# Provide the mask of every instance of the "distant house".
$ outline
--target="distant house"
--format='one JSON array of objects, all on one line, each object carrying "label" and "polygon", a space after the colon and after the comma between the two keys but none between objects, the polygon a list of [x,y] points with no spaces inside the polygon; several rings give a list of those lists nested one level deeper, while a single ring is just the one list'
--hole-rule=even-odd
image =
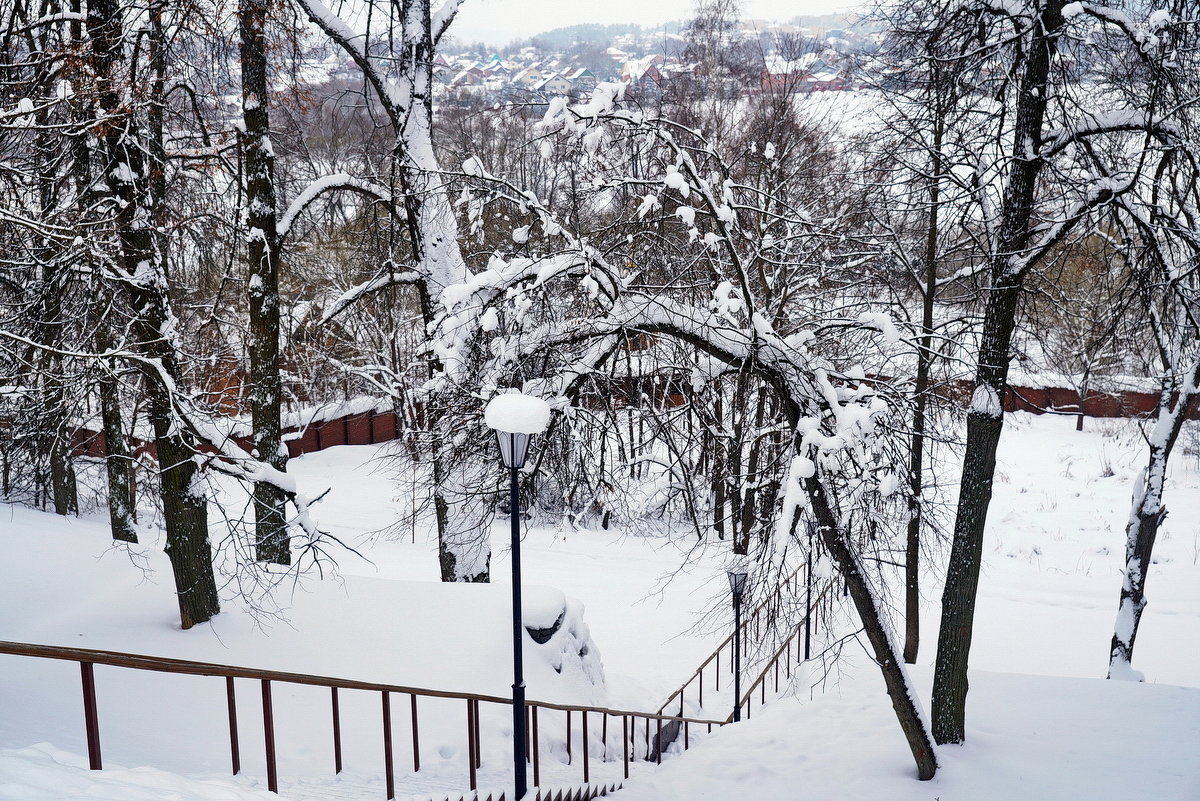
[{"label": "distant house", "polygon": [[449,83],[449,86],[457,88],[472,86],[482,86],[486,77],[483,71],[478,67],[472,67],[462,70],[453,77]]},{"label": "distant house", "polygon": [[567,95],[571,93],[573,84],[563,76],[558,74],[553,74],[548,76],[533,86],[533,90],[547,96],[552,95]]},{"label": "distant house", "polygon": [[522,69],[512,76],[511,83],[522,88],[528,89],[532,89],[538,84],[545,80],[549,73],[544,64],[540,62],[536,62]]},{"label": "distant house", "polygon": [[815,53],[806,53],[795,59],[788,60],[777,55],[769,57],[765,60],[761,80],[761,87],[764,92],[794,92],[803,91],[802,86],[805,80],[811,77],[820,61]]},{"label": "distant house", "polygon": [[851,88],[849,83],[843,75],[828,71],[813,74],[804,80],[801,85],[801,91],[808,92],[837,91],[843,91]]},{"label": "distant house", "polygon": [[597,83],[597,77],[587,68],[580,67],[569,71],[562,76],[570,83],[573,93],[589,93],[594,90]]},{"label": "distant house", "polygon": [[665,58],[661,56],[652,56],[643,59],[629,60],[622,65],[620,76],[620,80],[627,85],[627,92],[645,97],[660,94],[666,89],[667,80],[659,66],[665,62]]}]

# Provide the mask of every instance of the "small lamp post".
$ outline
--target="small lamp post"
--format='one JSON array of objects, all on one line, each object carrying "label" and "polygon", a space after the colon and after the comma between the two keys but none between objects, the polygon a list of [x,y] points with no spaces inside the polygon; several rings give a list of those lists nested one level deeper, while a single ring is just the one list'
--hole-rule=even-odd
[{"label": "small lamp post", "polygon": [[804,660],[809,661],[811,654],[811,623],[812,601],[813,565],[813,550],[818,528],[815,520],[809,519],[806,524],[808,546],[806,556],[806,598],[804,624]]},{"label": "small lamp post", "polygon": [[523,635],[521,589],[519,484],[519,470],[524,467],[531,435],[543,432],[550,416],[549,406],[542,399],[517,393],[498,395],[490,401],[485,410],[485,423],[496,432],[502,462],[510,472],[510,513],[512,584],[513,650],[514,669],[513,698],[515,797],[519,801],[527,794],[525,714],[525,686],[523,678]]},{"label": "small lamp post", "polygon": [[741,606],[745,590],[748,573],[744,568],[731,568],[726,571],[731,590],[735,617],[734,644],[734,689],[735,695],[734,704],[733,719],[736,723],[741,720],[740,676],[741,670]]}]

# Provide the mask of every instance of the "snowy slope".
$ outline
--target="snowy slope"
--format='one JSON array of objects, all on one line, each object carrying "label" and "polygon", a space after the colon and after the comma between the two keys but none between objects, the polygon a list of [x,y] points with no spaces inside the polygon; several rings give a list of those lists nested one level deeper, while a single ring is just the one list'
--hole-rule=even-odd
[{"label": "snowy slope", "polygon": [[[1200,669],[1200,496],[1195,425],[1185,433],[1166,500],[1171,511],[1160,537],[1134,662],[1151,683],[1139,685],[1102,681],[1119,588],[1128,488],[1143,459],[1136,425],[1088,420],[1088,431],[1075,433],[1073,419],[1011,415],[1002,445],[977,616],[967,747],[942,749],[943,770],[933,784],[918,784],[877,675],[851,642],[846,661],[823,683],[811,672],[798,691],[652,774],[640,769],[625,792],[629,798],[881,799],[1200,799],[1199,690]],[[67,644],[504,695],[509,683],[507,566],[502,525],[493,532],[495,587],[447,587],[436,582],[436,543],[425,525],[385,534],[413,490],[395,482],[380,447],[340,447],[292,462],[303,492],[331,491],[316,513],[324,525],[370,558],[343,557],[338,581],[308,581],[276,591],[283,617],[261,621],[231,600],[210,626],[179,632],[168,568],[151,531],[136,548],[113,547],[99,518],[76,520],[0,506],[0,639]],[[0,658],[0,799],[262,798],[259,746],[244,747],[244,776],[229,780],[222,682],[169,676],[131,681],[115,669],[97,669],[105,761],[135,768],[94,778],[80,769],[84,747],[76,665]],[[534,528],[522,544],[526,583],[560,589],[578,600],[605,667],[605,695],[526,652],[530,698],[584,701],[651,710],[709,653],[728,621],[720,550],[697,551],[692,540]],[[345,700],[347,773],[331,785],[327,694],[282,688],[277,697],[284,798],[372,797],[381,787],[378,698]],[[419,781],[401,776],[401,794],[465,789],[462,709],[434,707],[423,718],[431,727]],[[501,710],[484,716],[484,781],[503,788],[507,724]],[[940,587],[929,583],[918,681],[927,702]],[[247,686],[239,700],[244,742],[258,743],[256,694]],[[559,603],[557,589],[547,589],[543,605]]]}]

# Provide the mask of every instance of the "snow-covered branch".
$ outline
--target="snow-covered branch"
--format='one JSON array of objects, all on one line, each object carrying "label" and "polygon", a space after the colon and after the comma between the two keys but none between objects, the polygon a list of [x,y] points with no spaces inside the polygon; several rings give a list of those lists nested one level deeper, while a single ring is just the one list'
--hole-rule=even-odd
[{"label": "snow-covered branch", "polygon": [[380,201],[384,202],[389,212],[395,216],[398,212],[392,205],[394,194],[384,186],[343,173],[324,176],[313,181],[294,199],[278,223],[277,230],[280,238],[286,238],[298,216],[321,195],[336,190],[346,190],[362,194]]}]

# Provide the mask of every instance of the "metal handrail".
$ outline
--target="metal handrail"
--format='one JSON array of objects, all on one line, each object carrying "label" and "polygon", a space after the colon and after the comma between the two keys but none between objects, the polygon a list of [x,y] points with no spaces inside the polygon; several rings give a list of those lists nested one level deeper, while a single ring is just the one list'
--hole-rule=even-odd
[{"label": "metal handrail", "polygon": [[[796,641],[796,660],[797,664],[803,661],[799,656],[804,651],[799,640],[804,629],[804,622],[800,621],[770,658],[766,660],[757,678],[749,687],[740,699],[740,706],[748,719],[750,715],[751,698],[755,690],[761,688],[760,699],[760,706],[765,703],[765,682],[770,671],[775,669],[776,692],[778,692],[779,666],[780,658],[786,655],[785,676],[790,679],[791,673],[791,644]],[[731,724],[733,716],[732,711],[725,722]],[[823,595],[817,598],[818,603]]]},{"label": "metal handrail", "polygon": [[[467,731],[470,790],[476,790],[476,769],[481,766],[479,722],[479,703],[511,705],[513,699],[500,696],[438,690],[290,672],[243,667],[149,655],[72,647],[0,641],[0,654],[78,662],[81,668],[84,702],[84,717],[90,768],[102,768],[99,737],[99,720],[93,667],[97,665],[188,675],[225,678],[229,721],[231,762],[234,775],[241,771],[234,679],[260,680],[262,687],[263,730],[266,755],[268,790],[278,792],[271,684],[277,682],[330,688],[335,766],[335,772],[342,771],[339,690],[381,692],[387,798],[395,798],[395,789],[391,729],[391,694],[410,695],[414,771],[420,771],[418,697],[465,701],[467,705]],[[530,751],[536,786],[540,772],[539,709],[567,713],[566,748],[569,763],[572,755],[571,715],[578,713],[581,717],[583,781],[589,782],[588,713],[602,715],[602,741],[607,755],[609,717],[621,719],[621,739],[625,778],[629,778],[629,764],[637,750],[636,721],[645,720],[645,759],[662,762],[664,725],[683,729],[685,750],[689,726],[723,726],[725,721],[527,699],[525,706],[531,720],[533,747]],[[656,731],[652,749],[650,729],[653,720]]]},{"label": "metal handrail", "polygon": [[[700,691],[699,704],[703,706],[703,672],[714,660],[718,660],[716,673],[717,687],[719,688],[720,665],[719,658],[723,650],[732,643],[734,633],[730,633],[679,688],[675,690],[659,708],[658,713],[662,714],[678,698],[682,715],[684,693],[698,680],[700,681]],[[778,585],[774,591],[756,607],[752,611],[748,616],[753,625],[757,625],[759,614],[771,604],[781,598],[782,588],[795,581],[806,565],[801,564]],[[743,628],[743,638],[749,632],[750,624]]]}]

